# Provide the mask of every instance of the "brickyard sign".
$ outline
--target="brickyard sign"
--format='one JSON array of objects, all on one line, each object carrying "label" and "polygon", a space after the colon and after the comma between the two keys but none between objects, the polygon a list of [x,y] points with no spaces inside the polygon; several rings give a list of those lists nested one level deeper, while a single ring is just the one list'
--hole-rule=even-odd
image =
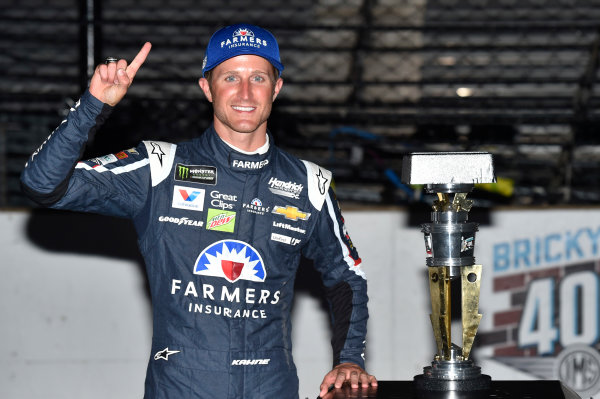
[{"label": "brickyard sign", "polygon": [[482,310],[487,322],[478,336],[480,354],[515,370],[527,373],[533,378],[558,379],[576,391],[584,398],[600,398],[600,256],[600,209],[515,212],[501,212],[493,217],[498,223],[487,228],[481,227],[480,246],[485,247],[483,257],[478,257],[481,263],[491,266],[484,271],[488,293],[482,292]]}]

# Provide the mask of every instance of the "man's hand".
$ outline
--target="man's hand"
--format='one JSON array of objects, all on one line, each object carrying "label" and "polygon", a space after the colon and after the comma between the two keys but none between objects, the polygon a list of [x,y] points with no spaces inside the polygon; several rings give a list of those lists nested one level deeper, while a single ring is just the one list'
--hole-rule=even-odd
[{"label": "man's hand", "polygon": [[329,387],[333,385],[336,388],[341,388],[344,382],[349,382],[351,388],[357,388],[361,385],[366,387],[370,385],[377,386],[377,381],[375,377],[369,374],[359,366],[353,363],[343,363],[338,365],[324,377],[323,381],[320,386],[320,392],[319,396],[323,397],[327,394]]},{"label": "man's hand", "polygon": [[151,48],[151,43],[147,41],[132,62],[128,65],[126,59],[120,59],[117,63],[113,62],[106,64],[101,64],[96,67],[94,74],[91,79],[89,90],[91,94],[99,100],[109,105],[114,106],[123,98],[132,82],[138,70],[147,58]]}]

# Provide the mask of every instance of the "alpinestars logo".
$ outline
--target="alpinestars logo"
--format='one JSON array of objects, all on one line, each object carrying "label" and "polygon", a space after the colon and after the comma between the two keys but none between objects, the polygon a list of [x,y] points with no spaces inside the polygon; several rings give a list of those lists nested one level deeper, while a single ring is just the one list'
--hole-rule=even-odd
[{"label": "alpinestars logo", "polygon": [[194,274],[219,277],[224,278],[231,282],[239,280],[246,280],[258,282],[264,282],[266,275],[266,270],[261,256],[253,247],[243,241],[233,240],[221,240],[204,249],[197,258],[194,269]]},{"label": "alpinestars logo", "polygon": [[318,187],[320,194],[324,195],[325,194],[325,190],[326,184],[328,181],[328,180],[323,174],[322,170],[320,169],[319,168],[319,172],[316,176],[318,180]]},{"label": "alpinestars logo", "polygon": [[169,350],[168,346],[167,348],[164,349],[156,353],[154,357],[154,360],[162,360],[160,359],[167,361],[169,360],[169,356],[182,352],[180,351],[175,351]]},{"label": "alpinestars logo", "polygon": [[157,156],[161,165],[162,165],[162,159],[164,155],[166,155],[158,143],[151,142],[152,148],[153,148],[151,154],[153,154]]}]

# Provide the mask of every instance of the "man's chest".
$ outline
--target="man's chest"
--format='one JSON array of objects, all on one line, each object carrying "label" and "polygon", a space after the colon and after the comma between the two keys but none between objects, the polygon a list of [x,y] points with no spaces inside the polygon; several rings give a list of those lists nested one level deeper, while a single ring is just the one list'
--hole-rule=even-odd
[{"label": "man's chest", "polygon": [[192,165],[180,163],[175,165],[172,177],[153,189],[149,218],[154,241],[171,258],[181,259],[175,263],[188,265],[193,262],[193,273],[198,274],[220,275],[231,281],[241,278],[263,278],[268,269],[277,268],[299,256],[302,245],[307,241],[314,218],[306,194],[305,181],[298,177],[291,177],[285,174],[272,172],[233,175],[224,173],[212,165]]}]

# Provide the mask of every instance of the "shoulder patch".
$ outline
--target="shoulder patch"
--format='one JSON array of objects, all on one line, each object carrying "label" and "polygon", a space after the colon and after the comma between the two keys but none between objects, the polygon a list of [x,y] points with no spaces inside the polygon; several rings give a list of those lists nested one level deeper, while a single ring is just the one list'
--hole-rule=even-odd
[{"label": "shoulder patch", "polygon": [[311,203],[316,209],[320,211],[322,207],[332,179],[332,173],[328,170],[321,167],[311,162],[304,160],[302,160],[307,170],[307,186],[309,199]]},{"label": "shoulder patch", "polygon": [[143,141],[147,151],[150,162],[150,167],[152,183],[153,187],[157,185],[170,175],[173,165],[177,145],[170,143],[158,141]]}]

